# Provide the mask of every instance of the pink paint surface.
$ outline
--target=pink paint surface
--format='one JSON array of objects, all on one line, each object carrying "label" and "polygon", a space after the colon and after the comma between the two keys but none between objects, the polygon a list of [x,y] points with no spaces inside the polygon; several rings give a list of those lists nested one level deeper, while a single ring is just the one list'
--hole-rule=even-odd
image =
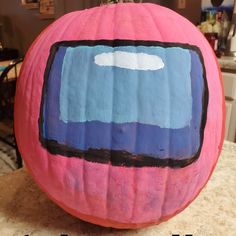
[{"label": "pink paint surface", "polygon": [[[72,214],[94,223],[121,228],[138,227],[152,223],[158,223],[172,216],[187,206],[197,195],[209,179],[218,158],[222,143],[223,135],[224,109],[224,103],[221,80],[217,63],[214,54],[204,36],[187,20],[168,9],[152,4],[118,4],[95,8],[83,11],[73,12],[57,20],[42,33],[33,44],[26,57],[17,86],[15,109],[15,131],[20,151],[28,168],[36,181],[47,194],[62,207]],[[44,72],[48,57],[50,48],[53,43],[66,40],[97,40],[100,39],[117,39],[146,40],[185,43],[198,46],[203,54],[206,69],[209,92],[209,101],[206,128],[205,128],[203,145],[199,159],[194,163],[184,168],[179,169],[146,167],[139,168],[121,167],[94,163],[75,158],[68,158],[48,153],[41,145],[39,141],[39,128],[38,123]]]}]

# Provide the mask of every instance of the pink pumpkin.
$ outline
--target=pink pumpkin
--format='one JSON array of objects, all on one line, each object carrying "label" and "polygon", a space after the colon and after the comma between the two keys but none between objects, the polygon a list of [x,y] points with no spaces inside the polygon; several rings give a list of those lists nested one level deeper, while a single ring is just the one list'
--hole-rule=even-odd
[{"label": "pink pumpkin", "polygon": [[128,3],[103,6],[67,14],[56,21],[40,34],[26,55],[17,88],[15,111],[15,129],[18,146],[28,169],[40,187],[57,204],[71,214],[89,222],[109,227],[122,228],[137,228],[159,223],[168,219],[186,208],[196,197],[208,181],[219,157],[223,139],[224,109],[224,100],[220,73],[214,53],[202,34],[188,21],[173,11],[157,5]]}]

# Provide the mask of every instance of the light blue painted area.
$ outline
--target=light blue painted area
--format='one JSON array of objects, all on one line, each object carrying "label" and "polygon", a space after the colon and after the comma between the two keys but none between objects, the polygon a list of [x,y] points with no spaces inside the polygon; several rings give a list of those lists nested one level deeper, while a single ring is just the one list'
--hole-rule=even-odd
[{"label": "light blue painted area", "polygon": [[[128,46],[112,47],[99,45],[94,47],[86,46],[71,47],[67,48],[62,67],[60,98],[60,118],[64,123],[73,122],[98,121],[109,123],[112,122],[117,123],[136,122],[153,125],[157,125],[162,128],[168,128],[177,129],[189,126],[192,116],[192,103],[191,80],[190,72],[191,70],[191,56],[189,50],[178,47],[165,48],[157,46]],[[151,71],[132,70],[111,66],[100,66],[94,63],[95,56],[102,53],[114,52],[115,51],[121,51],[139,53],[145,53],[151,55],[156,55],[160,57],[164,63],[165,67],[159,70]]]}]

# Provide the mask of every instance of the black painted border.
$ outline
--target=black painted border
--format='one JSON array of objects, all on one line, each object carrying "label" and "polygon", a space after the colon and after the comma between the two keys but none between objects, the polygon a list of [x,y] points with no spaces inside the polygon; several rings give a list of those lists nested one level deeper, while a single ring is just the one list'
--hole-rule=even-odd
[{"label": "black painted border", "polygon": [[[91,162],[102,163],[109,163],[114,166],[139,167],[161,167],[182,168],[189,165],[198,159],[203,145],[204,133],[207,117],[207,110],[209,97],[209,93],[206,76],[206,70],[204,64],[204,60],[200,49],[196,46],[188,44],[153,41],[131,40],[123,40],[118,39],[114,40],[92,40],[70,41],[63,41],[57,42],[51,46],[50,52],[45,71],[40,110],[40,116],[38,121],[39,127],[39,139],[43,147],[47,149],[52,154],[57,154],[65,156],[69,158],[74,157],[84,159]],[[190,158],[181,160],[167,159],[159,159],[146,155],[135,155],[126,151],[122,151],[103,149],[89,149],[85,151],[69,147],[65,145],[61,144],[54,140],[45,139],[43,136],[43,103],[46,97],[47,89],[47,82],[56,53],[61,46],[69,47],[86,46],[95,46],[100,45],[115,47],[120,46],[160,46],[165,48],[174,47],[180,47],[186,49],[190,49],[196,52],[200,59],[203,68],[204,90],[202,99],[203,109],[200,130],[200,145],[196,154]]]}]

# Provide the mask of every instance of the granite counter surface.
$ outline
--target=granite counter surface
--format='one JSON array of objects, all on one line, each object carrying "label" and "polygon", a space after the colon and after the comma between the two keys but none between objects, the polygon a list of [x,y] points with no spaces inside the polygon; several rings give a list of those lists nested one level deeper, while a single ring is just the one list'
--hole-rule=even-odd
[{"label": "granite counter surface", "polygon": [[70,236],[81,235],[103,235],[107,236],[111,235],[120,236],[141,236],[145,235],[152,236],[172,236],[172,234],[177,234],[181,235],[191,234],[195,236],[216,236],[220,235],[231,236],[236,236],[236,144],[225,142],[222,153],[216,168],[208,184],[194,202],[182,212],[167,222],[146,228],[137,230],[119,230],[101,227],[84,222],[69,215],[48,199],[45,194],[41,192],[25,169],[21,169],[10,174],[0,177],[0,236],[22,236],[26,235],[33,236],[54,236],[66,235]]}]

